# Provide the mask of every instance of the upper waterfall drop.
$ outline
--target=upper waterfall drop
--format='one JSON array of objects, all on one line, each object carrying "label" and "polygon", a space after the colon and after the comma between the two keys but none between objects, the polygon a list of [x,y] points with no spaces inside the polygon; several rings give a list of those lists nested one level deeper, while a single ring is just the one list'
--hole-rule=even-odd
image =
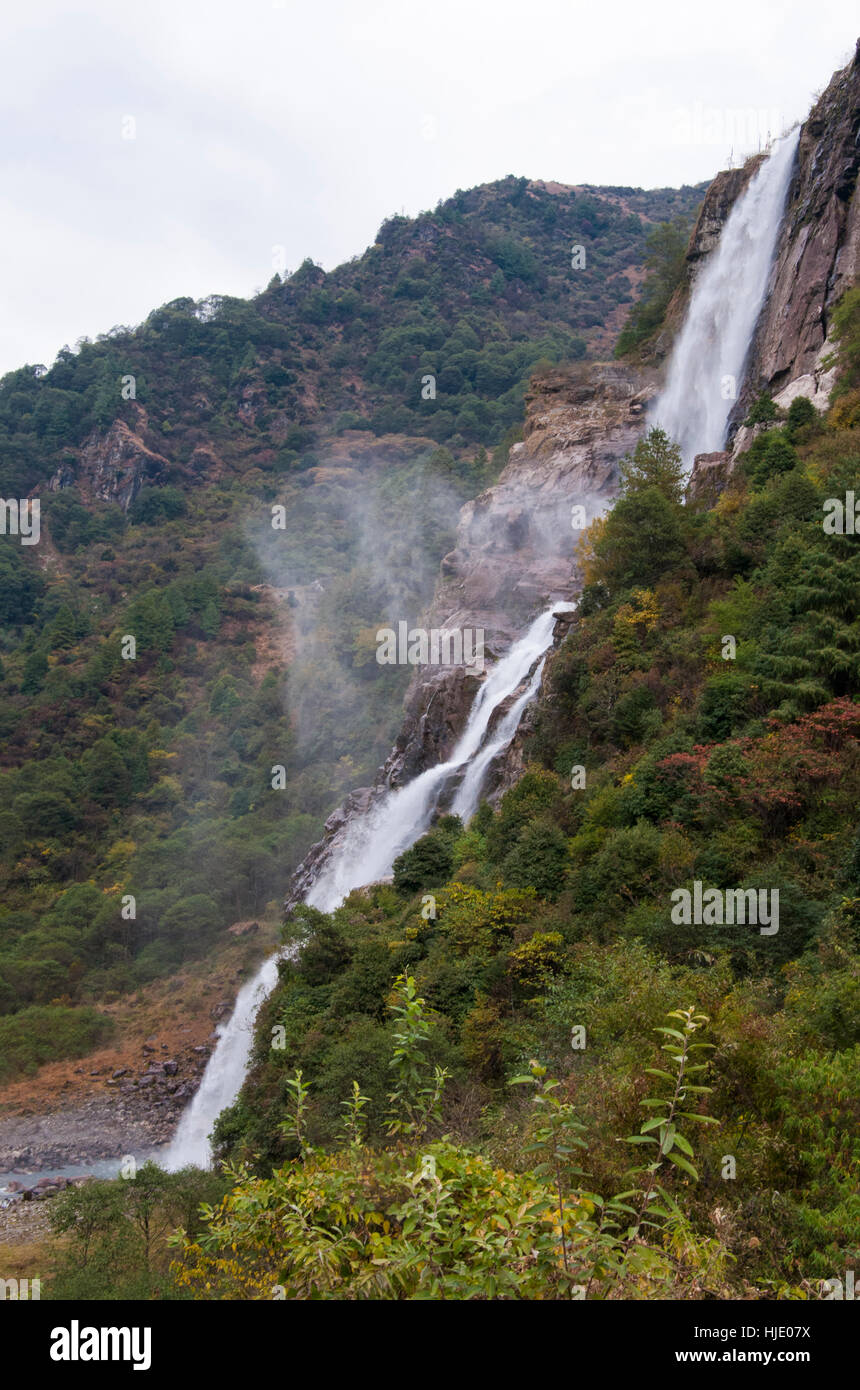
[{"label": "upper waterfall drop", "polygon": [[664,387],[649,412],[649,423],[662,429],[680,445],[685,466],[691,467],[696,454],[719,451],[724,447],[729,416],[741,385],[746,359],[766,293],[800,133],[799,126],[777,142],[732,208],[715,249],[694,285],[685,321],[671,353]]}]

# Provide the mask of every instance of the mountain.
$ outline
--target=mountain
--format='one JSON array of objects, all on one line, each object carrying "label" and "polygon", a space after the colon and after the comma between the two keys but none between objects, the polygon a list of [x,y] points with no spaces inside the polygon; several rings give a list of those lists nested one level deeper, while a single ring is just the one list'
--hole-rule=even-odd
[{"label": "mountain", "polygon": [[[645,414],[704,271],[763,159],[720,175],[708,191],[686,252],[684,277],[650,339],[635,343],[628,361],[541,370],[532,381],[523,433],[497,482],[465,507],[425,622],[485,628],[500,653],[545,604],[578,598],[577,612],[557,622],[538,695],[487,769],[486,802],[465,826],[438,795],[431,827],[393,858],[393,876],[369,883],[356,857],[332,911],[315,888],[359,847],[362,823],[378,835],[414,811],[417,789],[457,748],[477,706],[475,675],[463,667],[415,672],[401,733],[371,786],[353,792],[293,878],[280,983],[260,1011],[252,1068],[238,1102],[217,1123],[220,1152],[254,1159],[261,1177],[287,1163],[272,1187],[252,1177],[225,1204],[216,1225],[219,1249],[238,1237],[244,1203],[308,1212],[328,1231],[344,1173],[357,1210],[371,1197],[393,1228],[378,1244],[350,1223],[355,1253],[349,1273],[314,1284],[328,1298],[359,1289],[372,1246],[380,1298],[403,1285],[431,1297],[565,1297],[565,1274],[608,1297],[816,1297],[817,1282],[856,1257],[855,1137],[850,1137],[857,1057],[860,672],[860,570],[852,524],[825,526],[828,512],[852,507],[860,441],[857,133],[860,126],[860,45],[856,59],[832,81],[802,126],[769,276],[725,450],[699,455],[687,480],[670,440],[644,432]],[[665,1051],[676,1052],[697,1008],[710,1058],[662,1215],[683,1222],[687,1252],[673,1268],[661,1264],[669,1235],[645,1237],[654,1269],[602,1270],[595,1202],[631,1182],[619,1143],[643,1122],[639,1102],[662,1109],[654,1029],[671,1028]],[[535,1152],[571,1191],[570,1246],[533,1286],[525,1249],[540,1245],[540,1221],[504,1249],[518,1270],[498,1293],[499,1260],[468,1244],[473,1200],[512,1225]],[[396,1224],[398,1183],[414,1181],[410,1143],[433,1155],[452,1238],[471,1253],[460,1265],[417,1196],[412,1236]],[[715,913],[690,920],[671,910],[678,895],[750,893],[772,895],[780,921],[759,931]],[[360,1088],[363,1144],[354,1164],[338,1137],[352,1079]],[[287,1245],[287,1294],[308,1297],[308,1272]],[[591,524],[577,552],[569,527],[573,505],[584,502]],[[498,729],[536,671],[538,658],[496,713]],[[416,1073],[408,1103],[395,1088],[403,1054]],[[513,1076],[534,1086],[535,1115],[508,1089]],[[432,1249],[440,1268],[435,1285],[410,1263]],[[188,1271],[189,1287],[218,1272],[207,1258]],[[583,1143],[589,1196],[569,1153]],[[556,1190],[546,1194],[547,1220],[564,1223]],[[391,1135],[407,1133],[404,1167],[391,1155]],[[242,1252],[257,1269],[263,1253],[245,1241]],[[543,1090],[545,1076],[559,1078],[553,1103]]]},{"label": "mountain", "polygon": [[[14,1079],[114,1040],[95,1065],[97,1096],[129,1059],[123,1043],[137,1035],[131,992],[183,971],[188,1000],[196,998],[195,958],[235,955],[231,923],[261,921],[259,943],[247,942],[239,970],[273,938],[285,882],[340,797],[381,763],[396,733],[409,673],[376,666],[373,635],[382,622],[414,618],[429,600],[460,504],[497,474],[519,429],[526,385],[537,364],[605,349],[636,295],[648,228],[693,213],[703,190],[576,189],[511,178],[457,195],[418,219],[389,218],[371,249],[328,275],[309,261],[250,302],[222,297],[164,305],[136,329],[120,328],[61,352],[52,367],[26,366],[0,381],[0,483],[4,497],[41,502],[39,544],[2,536],[0,835],[0,1025],[4,1041],[0,1078]],[[196,1029],[224,999],[220,993],[188,1004]],[[41,1075],[49,1091],[88,1084],[50,1067]],[[170,1053],[191,1047],[176,1021],[163,1039]],[[421,399],[421,377],[436,375],[436,398]],[[106,1127],[107,1154],[128,1146]],[[169,1116],[182,1104],[181,1085],[166,1100]],[[584,262],[571,269],[573,243],[584,248]],[[29,1140],[6,1146],[39,1157]]]},{"label": "mountain", "polygon": [[[33,981],[49,949],[66,970],[89,948],[77,997],[12,1014],[6,1025],[25,1067],[58,1012],[79,1030],[64,1046],[110,1057],[108,1029],[132,986],[167,975],[143,1073],[124,1083],[125,1124],[144,1094],[169,1109],[170,990],[190,994],[195,952],[223,961],[218,935],[228,911],[252,913],[272,940],[278,882],[288,891],[281,953],[247,981],[165,1160],[168,1167],[56,1197],[56,1295],[223,1299],[815,1299],[856,1262],[860,793],[860,574],[853,514],[860,427],[860,301],[856,229],[860,46],[789,144],[716,177],[686,239],[673,219],[685,210],[662,193],[649,236],[637,194],[510,182],[466,194],[411,224],[392,218],[368,256],[328,278],[309,264],[256,300],[250,339],[230,305],[167,309],[173,418],[149,435],[151,397],[99,425],[70,464],[45,463],[56,489],[53,550],[24,600],[10,679],[36,696],[27,726],[51,783],[30,783],[12,766],[7,787],[16,899],[5,969]],[[650,425],[678,371],[689,416],[701,405],[697,365],[722,342],[716,317],[689,347],[684,335],[742,216],[753,244],[774,246],[757,284],[725,276],[761,306],[746,331],[742,377],[721,395],[721,442],[686,465],[676,441]],[[598,326],[556,281],[555,247],[584,246],[596,289],[603,243],[634,217],[649,272],[637,307],[618,300]],[[213,346],[230,323],[244,351],[205,446],[189,422],[178,370],[204,327]],[[380,626],[420,618],[422,627],[483,630],[489,663],[384,667],[373,658]],[[145,936],[112,940],[120,893],[138,883]],[[142,1245],[135,1224],[138,1196],[183,1238]],[[374,303],[383,266],[393,323],[368,328],[348,294]],[[116,636],[96,669],[77,655],[109,616]],[[180,1170],[205,1155],[209,1124],[228,1171]],[[584,199],[607,219],[597,247],[581,234]],[[144,633],[142,666],[120,667],[122,635]],[[308,434],[285,436],[262,379]],[[25,879],[46,909],[39,929],[25,917]],[[748,201],[779,167],[781,202]],[[118,565],[109,606],[95,564]],[[85,858],[96,828],[109,849],[96,867]],[[43,845],[25,837],[48,820],[62,833]],[[724,305],[732,329],[749,304],[739,294]],[[535,230],[565,207],[562,238]],[[267,430],[274,461],[248,442]],[[124,500],[95,505],[100,485]]]}]

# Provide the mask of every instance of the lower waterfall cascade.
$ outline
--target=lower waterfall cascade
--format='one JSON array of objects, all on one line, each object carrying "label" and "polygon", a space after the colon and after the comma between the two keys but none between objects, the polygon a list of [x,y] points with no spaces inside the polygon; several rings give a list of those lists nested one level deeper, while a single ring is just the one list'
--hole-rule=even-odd
[{"label": "lower waterfall cascade", "polygon": [[[462,777],[450,810],[466,820],[476,811],[487,770],[515,736],[524,710],[539,691],[545,656],[551,645],[557,615],[571,611],[575,604],[557,603],[539,615],[526,632],[489,671],[476,694],[464,729],[448,761],[424,771],[405,786],[388,790],[375,806],[349,824],[345,842],[330,858],[305,900],[324,912],[333,911],[353,889],[373,883],[389,874],[396,858],[427,830],[447,784]],[[244,1081],[251,1050],[256,1012],[277,983],[280,952],[266,958],[254,977],[242,987],[229,1020],[218,1028],[218,1040],[195,1096],[183,1114],[174,1138],[157,1160],[171,1172],[188,1165],[210,1166],[212,1158],[209,1136],[220,1112],[234,1103]],[[512,705],[490,729],[495,712],[515,695]]]}]

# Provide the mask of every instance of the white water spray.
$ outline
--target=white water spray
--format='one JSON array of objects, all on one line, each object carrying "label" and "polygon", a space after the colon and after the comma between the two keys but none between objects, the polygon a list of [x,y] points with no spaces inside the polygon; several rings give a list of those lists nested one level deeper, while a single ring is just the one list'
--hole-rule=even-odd
[{"label": "white water spray", "polygon": [[685,466],[691,467],[696,454],[723,449],[729,416],[742,382],[746,358],[765,296],[799,136],[798,128],[777,142],[733,207],[715,249],[695,283],[685,321],[671,354],[665,385],[650,411],[649,424],[660,427],[680,445]]},{"label": "white water spray", "polygon": [[[490,671],[476,695],[464,732],[447,762],[424,772],[404,787],[388,792],[376,806],[350,824],[344,842],[333,855],[307,897],[308,904],[332,912],[352,889],[378,881],[390,872],[395,858],[428,828],[446,782],[466,769],[451,810],[467,820],[477,807],[487,768],[513,738],[524,710],[539,690],[545,654],[551,644],[556,613],[570,611],[571,605],[559,603],[536,619],[526,633]],[[204,1167],[212,1163],[209,1136],[220,1112],[235,1102],[244,1080],[252,1046],[254,1021],[258,1008],[277,983],[278,954],[268,957],[254,978],[240,990],[233,1015],[219,1030],[219,1038],[194,1099],[181,1118],[175,1136],[158,1161],[171,1172],[190,1164]],[[528,677],[528,683],[487,739],[487,732],[494,713]]]}]

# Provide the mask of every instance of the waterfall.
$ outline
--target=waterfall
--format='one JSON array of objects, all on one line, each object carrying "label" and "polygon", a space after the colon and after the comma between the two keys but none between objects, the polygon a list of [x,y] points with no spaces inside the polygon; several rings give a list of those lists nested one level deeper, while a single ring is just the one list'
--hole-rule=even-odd
[{"label": "waterfall", "polygon": [[[466,769],[458,814],[470,814],[475,808],[485,770],[491,760],[513,736],[517,723],[507,718],[501,722],[510,729],[503,741],[501,727],[485,749],[484,742],[493,713],[514,693],[551,644],[555,615],[570,605],[558,605],[538,616],[526,633],[491,671],[477,694],[463,732],[447,762],[427,770],[404,787],[388,793],[380,803],[350,824],[344,844],[321,873],[307,898],[308,903],[324,911],[332,911],[352,889],[377,881],[389,873],[397,856],[416,841],[429,826],[446,783]],[[526,696],[533,697],[539,685],[532,679]],[[517,702],[520,715],[528,700],[524,695]],[[469,781],[469,773],[482,761],[480,772]],[[464,792],[468,780],[469,792]]]},{"label": "waterfall", "polygon": [[799,136],[799,127],[778,141],[733,206],[716,247],[695,282],[685,321],[672,351],[664,388],[652,406],[648,423],[661,428],[680,445],[685,465],[690,468],[697,453],[720,451],[724,446],[729,416],[742,382],[746,358],[766,292]]},{"label": "waterfall", "polygon": [[[777,142],[730,213],[716,248],[695,283],[686,319],[671,356],[664,389],[653,405],[649,418],[679,443],[688,467],[697,453],[721,450],[755,327],[765,295],[799,135],[797,130]],[[331,854],[307,896],[307,903],[325,912],[333,911],[353,889],[378,881],[390,873],[395,859],[428,829],[446,788],[457,782],[450,808],[466,822],[477,808],[488,767],[512,740],[526,706],[537,695],[557,613],[571,607],[562,603],[542,613],[487,675],[476,696],[463,732],[447,762],[427,770],[405,786],[387,791],[368,811],[349,822],[342,842]],[[209,1135],[219,1113],[235,1101],[247,1070],[256,1011],[277,983],[277,954],[266,960],[254,978],[240,990],[233,1016],[222,1028],[200,1086],[161,1162],[171,1170],[190,1163],[206,1166],[211,1160]],[[514,701],[489,732],[494,714],[515,695]]]},{"label": "waterfall", "polygon": [[[448,761],[425,771],[406,786],[388,791],[374,807],[350,823],[344,840],[331,857],[307,897],[307,903],[327,912],[334,910],[351,890],[377,881],[390,872],[395,858],[428,828],[447,782],[462,776],[451,810],[467,820],[477,807],[486,771],[515,735],[523,711],[539,690],[545,655],[551,644],[556,614],[570,610],[572,605],[561,603],[542,613],[488,674],[477,693],[465,727]],[[184,1113],[174,1137],[158,1161],[171,1172],[189,1164],[207,1167],[211,1161],[209,1135],[220,1112],[234,1103],[245,1077],[252,1044],[254,1020],[259,1006],[277,984],[278,954],[268,957],[252,980],[241,988],[231,1019],[218,1029],[219,1038],[194,1099]],[[492,716],[526,681],[524,689],[488,736]]]},{"label": "waterfall", "polygon": [[542,658],[525,689],[501,720],[496,731],[475,756],[471,759],[451,807],[451,812],[467,823],[477,809],[486,772],[495,758],[499,756],[511,741],[517,730],[524,709],[536,696],[540,688],[545,662]]},{"label": "waterfall", "polygon": [[239,992],[233,1012],[226,1024],[218,1026],[218,1041],[193,1100],[183,1113],[172,1141],[156,1159],[167,1171],[175,1171],[187,1165],[206,1167],[212,1162],[209,1135],[220,1112],[234,1103],[243,1082],[251,1051],[254,1022],[258,1008],[277,983],[277,954],[268,957],[251,980]]}]

